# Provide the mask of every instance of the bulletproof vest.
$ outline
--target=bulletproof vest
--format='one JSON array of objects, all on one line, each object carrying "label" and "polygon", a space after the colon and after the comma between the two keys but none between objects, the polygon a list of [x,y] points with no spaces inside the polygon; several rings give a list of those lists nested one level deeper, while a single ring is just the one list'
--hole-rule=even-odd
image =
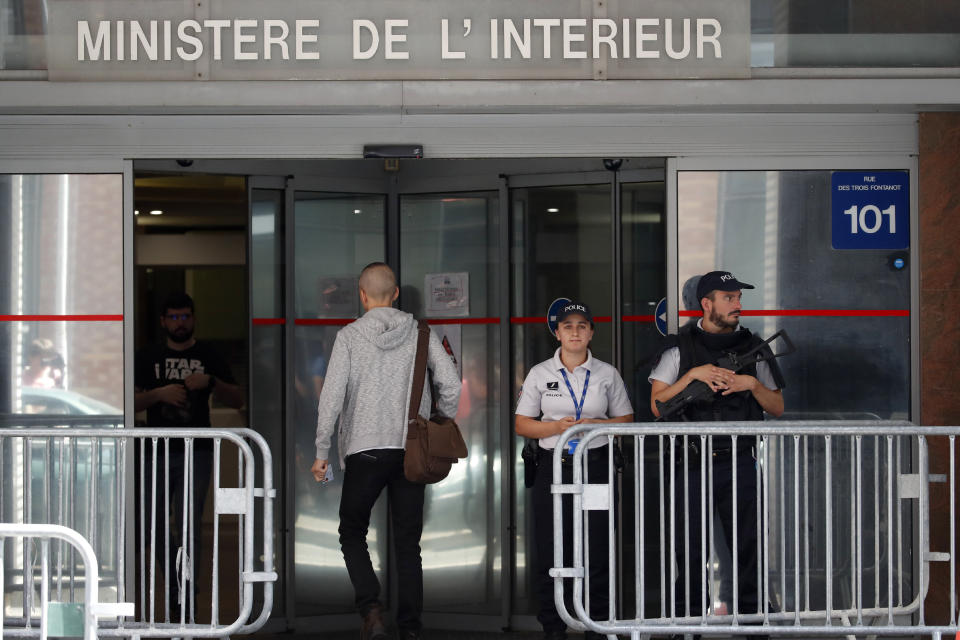
[{"label": "bulletproof vest", "polygon": [[[730,334],[707,334],[697,327],[693,322],[681,328],[678,334],[678,345],[680,357],[678,379],[691,369],[704,364],[717,364],[720,358],[731,351],[739,355],[751,350],[763,341],[745,328]],[[763,410],[750,391],[743,391],[724,396],[717,392],[711,401],[704,401],[687,407],[683,412],[684,419],[690,421],[740,421],[763,420]],[[756,362],[736,372],[757,377]]]}]

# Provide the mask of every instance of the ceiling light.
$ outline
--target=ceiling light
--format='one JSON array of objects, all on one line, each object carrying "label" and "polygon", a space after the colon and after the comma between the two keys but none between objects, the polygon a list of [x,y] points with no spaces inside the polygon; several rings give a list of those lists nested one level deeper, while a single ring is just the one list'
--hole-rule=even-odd
[{"label": "ceiling light", "polygon": [[134,213],[135,215],[139,215],[139,210],[135,210]]},{"label": "ceiling light", "polygon": [[158,209],[156,209],[150,211],[150,215],[162,215],[163,211]]},{"label": "ceiling light", "polygon": [[354,215],[358,215],[361,214],[361,209],[354,209],[353,212]]},{"label": "ceiling light", "polygon": [[547,210],[548,213],[558,213],[560,209],[553,207],[549,208]]}]

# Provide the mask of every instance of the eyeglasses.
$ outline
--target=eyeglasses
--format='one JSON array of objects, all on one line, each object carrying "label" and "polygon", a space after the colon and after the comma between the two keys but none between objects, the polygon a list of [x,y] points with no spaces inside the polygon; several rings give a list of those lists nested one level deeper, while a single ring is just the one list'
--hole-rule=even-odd
[{"label": "eyeglasses", "polygon": [[179,314],[166,314],[165,318],[172,321],[185,321],[191,318],[193,314],[187,313],[183,313]]}]

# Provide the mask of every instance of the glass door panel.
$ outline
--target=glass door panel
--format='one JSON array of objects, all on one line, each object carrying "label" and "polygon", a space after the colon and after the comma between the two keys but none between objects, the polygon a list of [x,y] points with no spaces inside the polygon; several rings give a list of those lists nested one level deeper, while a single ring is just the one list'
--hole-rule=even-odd
[{"label": "glass door panel", "polygon": [[457,420],[469,449],[469,458],[453,466],[450,476],[441,483],[427,486],[423,539],[424,601],[427,612],[493,614],[501,612],[503,557],[501,510],[501,437],[498,358],[500,343],[497,248],[499,240],[499,197],[497,191],[400,196],[401,309],[431,319],[433,330],[443,337],[460,369],[463,385]]},{"label": "glass door panel", "polygon": [[[908,419],[910,402],[910,253],[878,249],[834,250],[831,239],[831,170],[790,171],[682,171],[678,173],[678,274],[680,286],[692,276],[716,269],[728,270],[758,288],[743,292],[744,326],[765,337],[785,328],[796,346],[818,344],[818,349],[799,348],[796,354],[779,362],[787,383],[784,392],[787,416],[796,419]],[[901,270],[891,267],[895,256],[903,256],[905,266]],[[864,283],[883,295],[863,296]]]},{"label": "glass door panel", "polygon": [[[611,325],[613,276],[612,240],[613,228],[611,185],[609,181],[602,184],[511,188],[512,224],[511,242],[512,334],[514,355],[512,397],[516,398],[525,375],[534,365],[552,356],[559,344],[545,325],[545,317],[551,302],[560,297],[580,300],[590,306],[597,326],[591,345],[592,354],[604,361],[612,362],[612,329]],[[530,569],[534,560],[530,530],[530,511],[527,507],[528,494],[521,479],[515,485],[516,523],[516,579],[514,608],[517,613],[532,613],[536,610],[534,578]],[[514,460],[519,461],[523,438],[514,437]],[[516,474],[522,469],[519,463],[513,467]]]},{"label": "glass door panel", "polygon": [[[650,368],[650,358],[657,351],[662,338],[656,324],[657,303],[666,296],[665,201],[664,181],[653,181],[621,183],[620,192],[622,259],[622,376],[633,404],[635,421],[648,421],[654,419],[649,407],[650,385],[647,380]],[[646,567],[659,567],[660,550],[658,524],[647,525],[643,536],[631,525],[635,521],[634,504],[644,504],[645,523],[659,523],[659,513],[656,500],[649,500],[638,503],[634,498],[635,477],[639,467],[633,447],[623,447],[624,465],[621,476],[619,521],[627,525],[618,527],[622,591],[620,603],[622,617],[636,616],[636,599],[635,551],[639,546]],[[657,438],[647,438],[641,455],[645,456],[644,487],[657,487],[660,481],[659,443]],[[662,577],[648,572],[645,578],[643,600],[648,614],[659,614]]]},{"label": "glass door panel", "polygon": [[[284,390],[285,384],[284,359],[283,256],[284,188],[254,188],[255,178],[251,178],[250,201],[250,258],[249,263],[251,303],[250,352],[250,423],[267,441],[274,456],[273,471],[274,487],[283,488],[283,464]],[[275,520],[275,563],[282,571],[286,552],[281,520],[278,516]],[[274,615],[280,615],[284,610],[284,591],[285,583],[282,579],[275,587]],[[277,508],[276,513],[281,514],[283,509]]]},{"label": "glass door panel", "polygon": [[[831,222],[832,170],[787,170],[783,171],[679,171],[677,175],[678,241],[678,283],[682,286],[689,277],[716,269],[728,270],[757,289],[743,291],[743,326],[765,337],[784,328],[798,348],[796,353],[779,361],[785,380],[785,418],[816,420],[859,419],[909,419],[910,404],[910,250],[834,248]],[[855,495],[857,481],[850,470],[862,464],[862,478],[885,473],[886,462],[868,443],[862,455],[851,446],[835,448],[832,455],[833,489],[837,495]],[[838,566],[832,576],[823,576],[825,539],[822,530],[811,533],[809,562],[815,579],[811,586],[814,607],[823,607],[827,581],[832,579],[834,592],[843,594],[835,606],[854,607],[854,595],[842,591],[851,581],[851,566]],[[763,444],[770,449],[766,473],[782,486],[795,486],[796,450],[781,438],[768,436]],[[773,551],[770,558],[771,598],[793,606],[791,590],[782,588],[784,576],[790,574],[795,557]],[[784,500],[770,500],[772,539],[798,527],[791,509],[779,510]],[[833,548],[838,557],[851,557],[855,552],[854,541],[841,535]],[[851,510],[839,510],[834,522],[835,531],[853,530]],[[864,567],[866,583],[886,580],[885,561],[877,567]],[[874,557],[881,550],[868,535],[861,546],[864,557]],[[823,494],[810,493],[810,510],[825,508]],[[879,516],[872,504],[866,504],[862,516],[865,523]],[[908,580],[913,563],[905,555],[901,564],[906,574],[892,579]],[[810,477],[825,477],[826,465],[818,464],[810,469]],[[909,466],[910,444],[903,442],[903,463]],[[903,260],[902,269],[894,265],[897,257]]]},{"label": "glass door panel", "polygon": [[649,405],[650,386],[647,380],[649,358],[659,347],[661,335],[657,328],[655,314],[658,302],[666,296],[665,194],[663,181],[625,183],[621,185],[622,279],[623,352],[622,357],[623,367],[621,373],[634,406],[634,414],[637,421],[653,420]]},{"label": "glass door panel", "polygon": [[[294,310],[295,316],[292,384],[288,384],[288,393],[294,393],[292,418],[288,432],[293,439],[294,540],[296,612],[298,616],[354,612],[353,591],[341,554],[338,534],[340,494],[343,480],[335,437],[331,453],[334,480],[323,485],[316,484],[309,470],[315,457],[316,406],[336,332],[361,313],[356,281],[362,268],[371,262],[385,260],[385,198],[381,195],[339,194],[297,191],[295,195],[294,228]],[[382,584],[386,586],[385,569],[387,537],[385,495],[372,514],[368,540],[373,565]]]}]

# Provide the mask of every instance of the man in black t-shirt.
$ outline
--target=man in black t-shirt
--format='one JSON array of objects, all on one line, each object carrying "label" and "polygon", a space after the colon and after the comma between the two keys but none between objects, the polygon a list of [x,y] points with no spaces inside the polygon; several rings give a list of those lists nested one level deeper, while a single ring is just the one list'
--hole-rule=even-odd
[{"label": "man in black t-shirt", "polygon": [[[160,321],[166,337],[164,344],[148,347],[137,353],[135,360],[135,411],[146,410],[148,427],[181,428],[210,427],[209,399],[212,394],[224,405],[240,409],[244,402],[244,391],[236,384],[224,359],[209,345],[194,339],[195,320],[193,300],[185,292],[170,295],[163,305]],[[193,522],[187,522],[192,529],[187,548],[178,553],[183,545],[184,453],[183,439],[170,440],[169,448],[162,442],[158,444],[156,473],[158,487],[156,493],[157,516],[156,547],[152,554],[168,579],[167,601],[173,614],[171,621],[179,622],[182,610],[188,623],[192,617],[188,608],[179,606],[188,601],[180,592],[180,572],[185,572],[192,586],[202,570],[200,547],[200,523],[212,470],[212,439],[194,440],[191,512]],[[142,505],[149,523],[151,506],[150,493],[153,486],[152,443],[147,442],[145,471],[147,504]],[[169,519],[164,507],[167,502],[162,484],[166,475],[166,458],[169,462]],[[170,538],[171,567],[165,567],[168,530]],[[194,558],[193,566],[182,560],[185,556]],[[139,483],[139,468],[135,477]],[[196,593],[191,585],[189,593]],[[139,532],[136,543],[140,544]]]}]

